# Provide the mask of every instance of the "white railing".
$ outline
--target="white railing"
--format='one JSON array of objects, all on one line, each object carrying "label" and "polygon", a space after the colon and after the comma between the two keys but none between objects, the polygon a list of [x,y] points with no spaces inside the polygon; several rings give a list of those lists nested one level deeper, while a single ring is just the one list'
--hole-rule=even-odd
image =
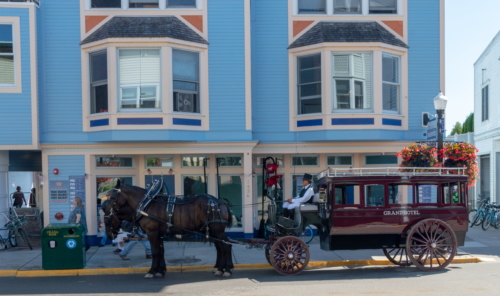
[{"label": "white railing", "polygon": [[367,167],[363,168],[329,168],[321,172],[317,175],[318,179],[325,177],[338,177],[361,176],[440,176],[461,175],[465,175],[466,168],[460,167],[455,168],[443,167],[372,167]]}]

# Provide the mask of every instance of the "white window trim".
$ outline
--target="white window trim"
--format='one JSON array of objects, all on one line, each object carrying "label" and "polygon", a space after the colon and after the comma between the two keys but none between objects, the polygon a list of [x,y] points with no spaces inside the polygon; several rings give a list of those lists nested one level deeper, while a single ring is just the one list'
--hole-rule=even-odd
[{"label": "white window trim", "polygon": [[130,8],[129,5],[129,1],[131,0],[121,0],[121,5],[120,7],[112,8],[92,8],[91,6],[92,0],[85,0],[85,9],[88,10],[192,10],[202,10],[204,5],[203,0],[196,0],[196,7],[170,7],[172,8],[167,7],[167,1],[169,0],[159,0],[159,7],[157,8]]},{"label": "white window trim", "polygon": [[[144,155],[144,165],[145,169],[171,169],[175,168],[175,155]],[[147,158],[152,158],[155,157],[172,157],[172,166],[166,167],[158,166],[160,167],[154,166],[148,166],[147,163]]]},{"label": "white window trim", "polygon": [[[128,166],[106,167],[100,167],[94,162],[95,169],[100,170],[113,169],[111,170],[123,169],[121,170],[131,169],[135,169],[136,167],[136,161],[135,156],[123,155],[115,155],[115,157],[124,158],[131,158],[132,160],[132,166]],[[99,157],[108,157],[112,158],[112,155],[97,155],[94,157],[94,161],[96,161],[96,158]]]},{"label": "white window trim", "polygon": [[[384,154],[378,153],[366,153],[368,154],[363,154],[363,166],[366,167],[382,167],[380,168],[387,167],[395,167],[399,166],[400,159],[398,157],[397,159],[396,153],[382,153]],[[367,156],[396,156],[398,163],[396,164],[367,164]]]},{"label": "white window trim", "polygon": [[[204,157],[208,159],[206,168],[209,169],[210,167],[210,155],[200,155],[196,154],[190,155],[188,154],[184,155],[184,154],[180,156],[180,160],[181,168],[184,169],[202,169],[203,171],[203,165],[201,166],[184,166],[183,163],[183,157]],[[207,175],[208,177],[208,173],[207,171]],[[193,175],[192,173],[191,175]]]},{"label": "white window trim", "polygon": [[[320,161],[320,155],[308,154],[304,154],[306,155],[291,155],[290,158],[290,166],[294,168],[310,168],[319,167],[321,166]],[[294,165],[293,162],[293,158],[296,157],[316,157],[317,159],[317,165]]]},{"label": "white window trim", "polygon": [[0,93],[22,93],[22,84],[21,55],[21,45],[20,38],[21,40],[20,23],[20,17],[6,17],[2,16],[0,24],[12,25],[13,48],[14,66],[14,84],[0,84]]},{"label": "white window trim", "polygon": [[359,15],[368,16],[388,16],[403,15],[403,1],[407,0],[397,0],[397,14],[369,14],[369,0],[362,0],[361,7],[362,13],[358,14],[344,14],[334,13],[334,7],[333,0],[326,0],[326,13],[322,14],[302,14],[298,12],[298,0],[293,0],[293,16],[323,16],[328,15],[328,16],[332,15],[339,16],[361,16]]},{"label": "white window trim", "polygon": [[[481,88],[481,123],[489,122],[490,116],[490,111],[489,113],[491,103],[489,99],[491,97],[490,95],[491,89],[489,88],[490,84],[488,79],[488,82],[482,85]],[[488,92],[487,103],[488,101],[487,107],[488,107],[486,111],[487,115],[487,119],[483,119],[483,112],[484,105],[483,96],[483,92],[486,87],[488,88]]]},{"label": "white window trim", "polygon": [[[383,86],[384,84],[393,85],[398,87],[397,98],[397,103],[396,101],[397,106],[396,111],[388,110],[384,110],[383,107],[383,97],[382,98],[382,109],[383,113],[388,114],[394,114],[398,115],[401,114],[401,107],[402,103],[401,100],[402,94],[401,96],[402,82],[402,58],[401,56],[385,52],[382,52],[382,60],[384,55],[397,58],[398,60],[398,72],[399,76],[398,79],[399,83],[387,82],[383,80],[383,75],[381,76],[382,84],[382,89],[383,91]],[[383,62],[382,64],[382,74],[383,72]]]},{"label": "white window trim", "polygon": [[[326,154],[326,165],[327,167],[331,166],[340,167],[352,167],[354,164],[354,154]],[[351,157],[351,164],[349,165],[329,165],[328,162],[328,157]]]}]

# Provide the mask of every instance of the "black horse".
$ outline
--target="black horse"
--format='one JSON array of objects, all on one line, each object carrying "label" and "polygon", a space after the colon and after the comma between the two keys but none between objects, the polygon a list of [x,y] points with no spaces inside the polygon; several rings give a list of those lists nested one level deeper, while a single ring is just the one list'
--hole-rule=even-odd
[{"label": "black horse", "polygon": [[[144,278],[163,277],[166,272],[166,265],[164,257],[164,246],[162,238],[163,234],[167,234],[171,236],[188,233],[186,230],[211,236],[217,251],[217,258],[213,271],[216,276],[230,277],[234,268],[232,260],[232,245],[228,241],[225,231],[226,227],[231,224],[232,217],[229,207],[211,195],[197,195],[184,197],[180,202],[176,203],[172,221],[173,226],[169,227],[164,221],[169,221],[166,202],[161,200],[153,200],[145,212],[149,216],[144,216],[137,221],[139,225],[147,235],[151,246],[153,259],[151,268]],[[108,192],[109,203],[105,208],[105,223],[107,236],[114,239],[117,235],[122,221],[126,220],[132,222],[140,203],[147,191],[139,187],[122,184],[119,180],[114,188]]]}]

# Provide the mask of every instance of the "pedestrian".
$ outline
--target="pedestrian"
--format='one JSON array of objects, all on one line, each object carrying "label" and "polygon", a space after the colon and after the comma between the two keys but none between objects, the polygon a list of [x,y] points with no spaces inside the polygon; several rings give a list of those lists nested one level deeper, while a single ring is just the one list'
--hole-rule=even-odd
[{"label": "pedestrian", "polygon": [[[127,256],[133,248],[137,245],[138,241],[134,240],[129,242],[125,248],[124,248],[119,255],[123,260],[130,260]],[[145,247],[146,259],[152,259],[152,255],[150,242],[147,240],[140,240],[140,241],[143,245]],[[147,236],[139,226],[137,229],[137,234],[140,238],[138,239],[147,238]]]},{"label": "pedestrian", "polygon": [[36,203],[36,190],[37,189],[33,188],[31,190],[29,201],[29,206],[33,208],[35,208],[37,206]]},{"label": "pedestrian", "polygon": [[128,233],[132,231],[132,223],[127,221],[122,221],[121,227],[119,232],[117,236],[113,241],[117,245],[117,249],[112,252],[115,254],[119,254],[124,250],[125,246],[124,242],[124,238],[128,236]]},{"label": "pedestrian", "polygon": [[16,208],[21,208],[23,204],[26,204],[26,199],[25,201],[24,193],[21,192],[21,188],[22,187],[18,186],[16,188],[17,191],[13,194],[12,198],[14,199],[13,207]]},{"label": "pedestrian", "polygon": [[[80,224],[84,227],[84,231],[83,235],[86,242],[87,228],[85,209],[83,203],[82,198],[78,197],[75,197],[73,203],[74,208],[71,212],[68,219],[68,223],[75,223]],[[90,245],[86,243],[86,250],[90,249]]]}]

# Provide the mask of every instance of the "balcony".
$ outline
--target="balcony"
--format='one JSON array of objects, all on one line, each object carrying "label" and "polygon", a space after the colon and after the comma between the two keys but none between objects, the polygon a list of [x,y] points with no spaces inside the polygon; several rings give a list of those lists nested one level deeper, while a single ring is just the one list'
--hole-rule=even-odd
[{"label": "balcony", "polygon": [[39,5],[39,0],[0,0],[0,3],[5,2],[10,2],[14,3],[19,2],[31,2],[36,4]]}]

